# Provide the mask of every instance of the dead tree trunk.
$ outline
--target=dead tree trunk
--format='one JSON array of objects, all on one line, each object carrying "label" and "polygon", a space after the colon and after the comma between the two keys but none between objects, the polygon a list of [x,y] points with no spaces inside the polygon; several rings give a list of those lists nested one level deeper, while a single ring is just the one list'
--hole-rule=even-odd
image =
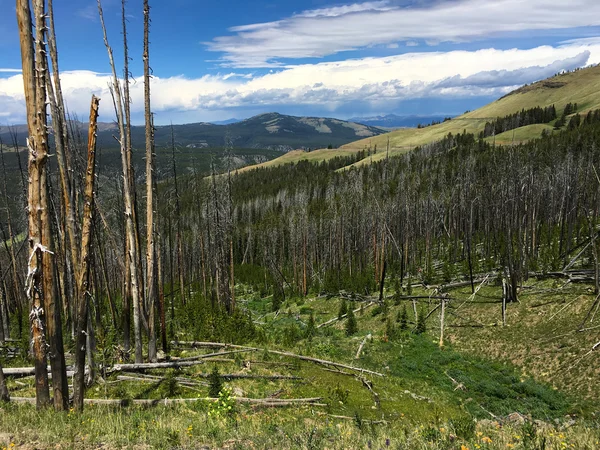
[{"label": "dead tree trunk", "polygon": [[66,371],[64,360],[60,311],[57,311],[54,284],[54,264],[51,251],[52,245],[47,186],[48,132],[46,112],[46,81],[47,73],[45,3],[41,0],[35,0],[33,4],[36,21],[35,40],[33,40],[30,3],[23,0],[18,0],[16,9],[20,35],[24,87],[27,110],[29,137],[27,141],[29,154],[28,221],[28,237],[31,253],[29,258],[27,282],[27,294],[31,307],[30,319],[32,330],[32,345],[36,370],[36,403],[39,408],[50,404],[48,377],[46,369],[47,354],[46,344],[50,352],[53,376],[54,400],[56,409],[63,409],[68,399],[68,392],[64,389],[66,385]]},{"label": "dead tree trunk", "polygon": [[4,402],[8,402],[10,401],[10,397],[8,389],[6,385],[2,365],[0,362],[0,401]]},{"label": "dead tree trunk", "polygon": [[111,86],[116,105],[117,122],[119,126],[120,146],[124,180],[123,185],[123,191],[125,211],[127,251],[128,269],[130,277],[128,281],[130,285],[133,305],[134,319],[135,359],[138,363],[142,362],[142,343],[140,314],[141,298],[138,280],[139,266],[138,247],[136,244],[136,235],[134,219],[134,206],[133,197],[131,189],[132,182],[131,163],[125,143],[125,123],[123,113],[123,104],[120,84],[116,72],[112,49],[109,45],[102,11],[101,0],[98,0],[98,7],[101,24],[103,31],[105,45],[107,50],[112,71],[113,81]]},{"label": "dead tree trunk", "polygon": [[144,47],[143,54],[144,76],[145,133],[146,155],[146,224],[147,228],[146,265],[146,307],[148,314],[149,327],[148,332],[148,357],[151,362],[156,361],[156,337],[154,323],[154,311],[156,304],[155,248],[154,237],[154,185],[153,181],[154,163],[154,155],[153,128],[150,103],[150,77],[149,54],[149,18],[150,8],[147,0],[143,1],[144,26]]},{"label": "dead tree trunk", "polygon": [[78,307],[76,320],[77,326],[75,357],[75,370],[73,386],[74,394],[74,407],[82,412],[85,386],[85,367],[87,330],[88,324],[88,306],[90,273],[91,251],[92,229],[94,210],[95,155],[97,122],[99,102],[99,98],[92,96],[89,123],[87,168],[85,181],[84,204],[82,232],[81,257],[77,292],[79,292]]}]

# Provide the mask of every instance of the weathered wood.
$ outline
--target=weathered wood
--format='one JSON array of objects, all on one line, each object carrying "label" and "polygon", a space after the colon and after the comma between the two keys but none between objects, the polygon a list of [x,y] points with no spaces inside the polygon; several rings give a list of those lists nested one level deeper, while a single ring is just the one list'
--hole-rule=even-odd
[{"label": "weathered wood", "polygon": [[372,336],[370,332],[369,334],[365,336],[359,347],[355,356],[355,359],[359,359],[359,358],[364,346],[368,340],[369,340],[373,337]]},{"label": "weathered wood", "polygon": [[[14,377],[25,377],[35,375],[35,367],[21,367],[19,368],[4,368],[4,375]],[[66,377],[73,376],[74,371],[70,370],[66,370]],[[50,366],[48,366],[47,371],[51,370]]]},{"label": "weathered wood", "polygon": [[256,348],[224,343],[204,342],[195,341],[189,342],[173,341],[171,345],[180,345],[185,344],[192,347],[203,347],[220,348],[227,347],[245,349],[251,349],[255,351],[265,351],[269,353],[299,359],[323,365],[343,368],[364,373],[369,373],[377,376],[384,377],[384,374],[366,369],[355,367],[340,363],[296,354],[289,352],[274,350]]},{"label": "weathered wood", "polygon": [[[347,420],[356,421],[356,417],[337,415],[328,414],[327,416],[330,417],[343,420]],[[362,422],[372,424],[386,424],[390,422],[383,420],[367,420],[363,419]]]},{"label": "weathered wood", "polygon": [[173,359],[173,360],[178,362],[191,361],[195,361],[214,357],[218,357],[230,354],[247,353],[253,351],[257,351],[258,349],[251,350],[245,349],[240,350],[235,350],[223,352],[218,352],[188,357]]},{"label": "weathered wood", "polygon": [[[149,378],[134,376],[124,375],[120,375],[116,377],[118,381],[130,381],[152,383],[159,383],[166,380],[166,377],[149,377]],[[182,386],[188,387],[207,386],[210,384],[196,381],[189,381],[176,378],[175,377],[175,381]]]},{"label": "weathered wood", "polygon": [[[283,375],[266,375],[244,374],[220,374],[220,377],[226,380],[239,379],[255,379],[278,380],[301,380],[302,378],[297,376]],[[168,379],[165,377],[150,375],[136,374],[136,376],[126,375],[118,375],[116,379],[129,380],[133,381],[138,380],[161,381]],[[197,381],[190,378],[176,377],[175,380],[180,383],[184,384],[184,383],[207,386],[207,383]],[[195,377],[206,379],[210,378],[211,374],[206,373],[192,375]]]},{"label": "weathered wood", "polygon": [[96,149],[97,123],[99,104],[100,99],[92,94],[89,119],[87,168],[85,178],[84,201],[84,208],[83,212],[80,261],[80,268],[75,272],[78,276],[76,291],[79,297],[77,301],[76,331],[75,360],[75,369],[73,397],[73,404],[75,409],[82,412],[85,386],[85,366],[88,323],[88,307],[91,260],[92,234],[92,226],[94,218],[94,191],[96,159],[95,155]]},{"label": "weathered wood", "polygon": [[[125,407],[134,405],[143,406],[155,406],[191,403],[202,401],[213,403],[219,400],[216,398],[168,398],[164,399],[84,399],[84,403],[90,405],[100,405]],[[285,399],[269,398],[263,399],[240,397],[231,397],[236,403],[263,406],[277,407],[303,405],[320,406],[328,406],[320,402],[323,397],[307,398]],[[10,401],[18,403],[25,403],[36,404],[35,398],[29,397],[13,397]]]},{"label": "weathered wood", "polygon": [[440,348],[444,346],[444,335],[445,315],[446,303],[446,299],[442,299],[441,302],[441,312],[440,329],[440,333],[439,346]]},{"label": "weathered wood", "polygon": [[[347,317],[347,314],[344,314],[340,317],[336,317],[323,323],[319,324],[316,328],[321,328],[332,324],[342,319]],[[363,307],[358,308],[352,311],[355,313],[360,312],[360,311],[370,307],[378,303],[375,302],[370,302],[370,303]]]},{"label": "weathered wood", "polygon": [[10,401],[10,395],[8,389],[6,385],[4,374],[1,362],[0,363],[0,401],[6,402]]},{"label": "weathered wood", "polygon": [[121,371],[140,371],[156,369],[165,369],[174,368],[189,367],[206,363],[202,360],[197,361],[185,361],[177,362],[179,361],[169,362],[147,363],[118,364],[106,370],[108,374]]}]

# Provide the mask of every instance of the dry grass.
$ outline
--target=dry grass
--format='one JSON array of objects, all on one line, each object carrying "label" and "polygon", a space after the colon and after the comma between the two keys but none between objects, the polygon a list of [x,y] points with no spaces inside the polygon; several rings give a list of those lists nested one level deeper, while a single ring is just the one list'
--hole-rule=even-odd
[{"label": "dry grass", "polygon": [[[342,156],[369,148],[377,149],[377,153],[362,160],[357,165],[367,164],[385,158],[388,139],[390,143],[390,156],[406,153],[415,147],[440,140],[449,133],[456,134],[464,131],[478,135],[483,129],[486,122],[498,117],[502,117],[519,111],[537,106],[544,107],[554,104],[559,115],[567,103],[577,103],[579,112],[586,113],[587,111],[600,108],[600,65],[570,73],[564,74],[523,87],[506,96],[483,107],[440,124],[423,128],[409,128],[396,130],[389,133],[356,141],[333,150],[316,150],[309,153],[294,151],[266,163],[245,168],[246,171],[258,167],[270,167],[305,160],[317,162],[325,161],[337,156]],[[514,142],[520,142],[539,137],[543,130],[552,130],[550,125],[532,125],[515,130]],[[496,136],[496,143],[507,144],[513,143],[513,131]]]}]

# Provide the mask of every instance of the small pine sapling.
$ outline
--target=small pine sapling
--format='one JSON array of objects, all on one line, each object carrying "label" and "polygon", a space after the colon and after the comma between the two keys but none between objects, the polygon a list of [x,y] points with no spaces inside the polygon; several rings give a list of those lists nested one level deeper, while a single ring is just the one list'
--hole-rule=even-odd
[{"label": "small pine sapling", "polygon": [[209,397],[213,398],[217,398],[223,387],[222,377],[221,377],[219,372],[216,366],[214,366],[209,378]]},{"label": "small pine sapling", "polygon": [[346,326],[345,328],[346,334],[348,336],[354,335],[358,330],[358,327],[356,319],[353,311],[351,307],[348,309]]}]

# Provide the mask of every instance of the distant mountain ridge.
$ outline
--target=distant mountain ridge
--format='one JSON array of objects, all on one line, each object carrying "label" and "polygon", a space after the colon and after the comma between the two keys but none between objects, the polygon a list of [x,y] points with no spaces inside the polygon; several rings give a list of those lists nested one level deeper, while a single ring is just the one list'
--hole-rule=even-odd
[{"label": "distant mountain ridge", "polygon": [[416,127],[419,125],[427,125],[433,122],[442,122],[445,118],[453,116],[451,115],[407,115],[403,116],[394,114],[386,114],[384,115],[380,115],[368,117],[354,117],[347,120],[349,121],[359,123],[366,125],[375,127],[394,128]]},{"label": "distant mountain ridge", "polygon": [[[205,122],[177,125],[172,125],[176,145],[191,148],[212,148],[226,146],[226,141],[236,148],[247,148],[276,150],[284,152],[296,149],[311,149],[324,148],[329,146],[336,147],[361,139],[383,134],[387,131],[371,126],[332,118],[288,116],[277,113],[265,113],[243,120],[221,125]],[[115,148],[117,144],[113,136],[118,132],[115,123],[99,123],[98,145],[105,148]],[[171,146],[171,126],[156,126],[155,141],[157,148]],[[145,147],[144,126],[132,126],[132,141],[134,149]],[[19,137],[19,142],[22,146],[25,140],[26,126],[18,125],[14,127]],[[8,127],[0,127],[0,138],[6,143],[12,143]],[[78,122],[77,127],[82,128],[88,125]]]}]

